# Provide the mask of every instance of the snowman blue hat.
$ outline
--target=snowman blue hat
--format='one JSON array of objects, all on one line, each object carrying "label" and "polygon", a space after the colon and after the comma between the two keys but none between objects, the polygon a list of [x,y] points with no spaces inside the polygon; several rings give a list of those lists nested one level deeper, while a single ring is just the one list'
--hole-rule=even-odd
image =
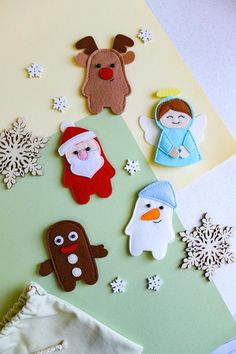
[{"label": "snowman blue hat", "polygon": [[158,201],[174,209],[175,208],[177,207],[176,199],[174,190],[170,182],[166,181],[163,181],[159,180],[147,186],[142,190],[138,193],[140,198],[145,198],[153,200]]}]

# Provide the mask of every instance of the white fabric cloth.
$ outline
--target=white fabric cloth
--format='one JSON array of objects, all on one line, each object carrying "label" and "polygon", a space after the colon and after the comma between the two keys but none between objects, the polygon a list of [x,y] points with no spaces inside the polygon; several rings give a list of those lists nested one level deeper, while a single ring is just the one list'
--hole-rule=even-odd
[{"label": "white fabric cloth", "polygon": [[61,354],[139,354],[143,351],[142,347],[132,342],[108,328],[84,312],[68,303],[48,293],[36,283],[30,283],[11,310],[6,314],[0,323],[0,354],[29,354],[58,352]]}]

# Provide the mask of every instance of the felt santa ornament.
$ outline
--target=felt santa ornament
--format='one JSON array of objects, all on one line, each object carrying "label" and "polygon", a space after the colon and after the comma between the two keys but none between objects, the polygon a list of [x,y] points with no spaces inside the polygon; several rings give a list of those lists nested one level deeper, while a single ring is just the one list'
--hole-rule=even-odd
[{"label": "felt santa ornament", "polygon": [[64,183],[67,188],[70,188],[75,199],[80,204],[84,204],[88,203],[92,194],[96,194],[102,198],[106,198],[110,196],[112,192],[111,178],[115,175],[115,170],[108,161],[104,153],[101,145],[95,133],[94,132],[83,128],[77,127],[72,123],[68,122],[63,122],[61,125],[61,130],[63,133],[60,146],[58,150],[59,154],[64,157],[65,170],[64,171]]}]

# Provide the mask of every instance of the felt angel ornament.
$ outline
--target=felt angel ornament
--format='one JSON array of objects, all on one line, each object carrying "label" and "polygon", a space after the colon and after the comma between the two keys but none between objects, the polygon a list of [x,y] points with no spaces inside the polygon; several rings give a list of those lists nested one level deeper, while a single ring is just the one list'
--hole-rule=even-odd
[{"label": "felt angel ornament", "polygon": [[155,259],[160,260],[166,257],[168,244],[174,241],[175,235],[172,224],[173,209],[176,208],[176,203],[175,194],[172,185],[167,181],[157,181],[149,185],[139,192],[138,199],[136,203],[132,217],[125,230],[125,234],[129,237],[129,249],[132,256],[140,256],[145,251],[150,251]]},{"label": "felt angel ornament", "polygon": [[161,100],[157,105],[155,111],[155,120],[145,116],[140,116],[140,125],[145,135],[145,139],[148,143],[157,147],[154,161],[161,165],[180,167],[190,165],[196,163],[202,159],[201,154],[197,145],[202,143],[204,139],[204,131],[207,119],[205,115],[203,114],[196,116],[195,115],[192,105],[185,100],[176,96],[170,96]]}]

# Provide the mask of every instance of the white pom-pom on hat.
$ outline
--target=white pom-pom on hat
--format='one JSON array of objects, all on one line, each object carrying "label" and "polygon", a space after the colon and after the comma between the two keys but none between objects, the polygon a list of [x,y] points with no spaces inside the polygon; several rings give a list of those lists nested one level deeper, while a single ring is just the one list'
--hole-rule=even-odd
[{"label": "white pom-pom on hat", "polygon": [[61,133],[62,132],[63,132],[69,127],[75,127],[75,126],[74,122],[70,122],[66,121],[64,122],[62,122],[60,126]]}]

